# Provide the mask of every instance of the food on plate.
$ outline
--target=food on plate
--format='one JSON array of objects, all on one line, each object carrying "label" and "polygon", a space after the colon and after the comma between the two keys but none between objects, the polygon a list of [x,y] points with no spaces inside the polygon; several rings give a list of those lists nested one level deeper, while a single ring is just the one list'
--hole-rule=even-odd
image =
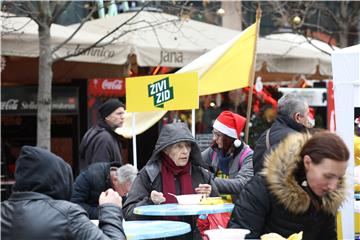
[{"label": "food on plate", "polygon": [[224,202],[221,197],[206,197],[208,198],[203,198],[200,203],[201,204],[205,205],[209,205],[224,204]]},{"label": "food on plate", "polygon": [[292,234],[292,235],[288,237],[288,240],[302,240],[303,231],[300,231],[302,232]]},{"label": "food on plate", "polygon": [[265,234],[261,236],[261,240],[302,240],[302,237],[303,233],[301,230],[301,232],[290,235],[287,239],[281,236],[280,234],[274,233]]},{"label": "food on plate", "polygon": [[276,233],[267,233],[269,234],[265,234],[260,237],[261,240],[286,240],[286,238],[285,238],[280,235]]}]

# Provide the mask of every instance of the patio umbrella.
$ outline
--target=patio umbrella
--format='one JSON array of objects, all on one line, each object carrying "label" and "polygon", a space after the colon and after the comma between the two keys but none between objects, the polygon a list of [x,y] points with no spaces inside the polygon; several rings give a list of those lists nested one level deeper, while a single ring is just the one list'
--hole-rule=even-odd
[{"label": "patio umbrella", "polygon": [[317,67],[319,67],[320,74],[331,76],[331,57],[330,55],[337,47],[332,47],[326,43],[318,40],[307,38],[302,35],[290,33],[278,33],[259,38],[257,52],[257,59],[256,70],[259,71],[265,62],[266,63],[267,71],[275,73],[286,73],[309,74],[315,74],[317,70]]},{"label": "patio umbrella", "polygon": [[[3,72],[3,81],[7,82],[26,81],[30,83],[36,83],[38,78],[38,68],[39,46],[38,25],[31,19],[27,17],[17,17],[11,14],[0,12],[2,22],[1,35],[1,52],[2,56],[6,56],[6,66]],[[53,67],[54,73],[54,80],[67,77],[73,78],[110,77],[123,75],[125,71],[125,65],[123,64],[126,60],[110,58],[113,61],[103,61],[114,54],[116,47],[109,44],[106,48],[102,47],[95,48],[85,53],[78,57],[74,57],[54,63]],[[101,35],[80,30],[74,37],[55,52],[53,56],[57,58],[63,57],[70,53],[73,53],[93,44],[96,40],[100,39]],[[53,48],[61,44],[73,34],[74,29],[56,24],[52,24],[50,31],[51,37],[51,45]],[[25,71],[17,71],[20,68]]]},{"label": "patio umbrella", "polygon": [[[119,48],[114,55],[121,55],[124,63],[129,55],[135,54],[138,66],[163,66],[180,68],[184,66],[211,49],[225,42],[239,33],[237,31],[218,26],[188,19],[181,19],[177,16],[155,12],[142,11],[140,12],[130,12],[89,21],[82,26],[82,30],[93,33],[104,35],[112,31],[114,32],[103,42],[111,42]],[[75,24],[68,27],[75,28],[80,24]]]},{"label": "patio umbrella", "polygon": [[[259,71],[265,63],[268,72],[273,73],[310,74],[314,74],[319,69],[321,74],[331,75],[331,56],[325,52],[331,53],[334,49],[327,44],[318,40],[310,39],[311,43],[301,35],[289,33],[280,33],[258,38],[256,61],[256,71]],[[207,86],[207,82],[201,80],[201,75],[205,73],[217,60],[223,56],[232,44],[236,41],[236,36],[233,39],[221,45],[206,53],[178,71],[179,72],[197,71],[200,76],[200,95],[202,95],[214,93],[213,89],[218,89],[217,93],[229,90],[224,88],[224,84],[225,78],[219,77],[211,82],[214,86]],[[161,119],[166,114],[166,110],[162,112],[136,113],[136,126],[141,126],[137,128],[137,135],[146,130]],[[117,133],[125,137],[131,138],[132,128],[131,119],[131,115],[125,116],[125,122],[122,128],[117,129]],[[221,72],[220,68],[217,72],[217,76],[225,76],[228,72]],[[239,66],[242,64],[239,61]]]}]

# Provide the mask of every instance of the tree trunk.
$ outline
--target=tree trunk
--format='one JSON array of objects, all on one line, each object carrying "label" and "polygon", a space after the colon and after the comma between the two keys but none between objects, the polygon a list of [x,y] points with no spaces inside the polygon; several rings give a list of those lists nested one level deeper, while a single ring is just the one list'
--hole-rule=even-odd
[{"label": "tree trunk", "polygon": [[39,80],[37,102],[38,106],[37,113],[37,146],[50,150],[51,150],[51,110],[52,88],[52,62],[50,32],[50,27],[51,25],[49,13],[49,2],[43,2],[43,8],[42,17],[44,21],[39,26]]},{"label": "tree trunk", "polygon": [[242,5],[241,1],[222,1],[220,6],[224,9],[225,13],[223,17],[222,18],[222,26],[225,27],[239,31],[242,31],[242,13],[241,9]]}]

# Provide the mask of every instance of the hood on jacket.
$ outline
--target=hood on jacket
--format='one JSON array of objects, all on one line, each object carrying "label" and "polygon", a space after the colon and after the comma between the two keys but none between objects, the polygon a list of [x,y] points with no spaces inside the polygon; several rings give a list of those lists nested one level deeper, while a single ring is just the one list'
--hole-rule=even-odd
[{"label": "hood on jacket", "polygon": [[[304,213],[309,209],[311,201],[310,197],[306,191],[302,187],[296,178],[296,174],[303,161],[300,156],[300,151],[305,144],[312,136],[308,134],[294,133],[285,138],[276,148],[272,150],[270,154],[265,157],[264,168],[261,173],[265,178],[269,186],[270,190],[276,197],[280,203],[284,205],[286,209],[295,214]],[[337,190],[331,192],[321,198],[323,211],[333,214],[336,214],[337,211],[346,197],[345,180],[343,176],[339,181]]]},{"label": "hood on jacket", "polygon": [[169,146],[182,141],[187,141],[191,143],[191,150],[189,160],[192,164],[201,166],[207,168],[206,163],[202,162],[201,153],[199,148],[192,134],[186,124],[182,122],[176,122],[178,123],[173,123],[165,125],[161,130],[159,137],[156,143],[155,148],[150,158],[149,163],[163,159],[159,156],[164,149]]},{"label": "hood on jacket", "polygon": [[73,184],[73,177],[71,168],[63,159],[52,153],[42,148],[29,146],[23,146],[21,150],[20,155],[16,161],[15,182],[13,189],[15,191],[30,191],[44,194],[58,200],[70,200]]}]

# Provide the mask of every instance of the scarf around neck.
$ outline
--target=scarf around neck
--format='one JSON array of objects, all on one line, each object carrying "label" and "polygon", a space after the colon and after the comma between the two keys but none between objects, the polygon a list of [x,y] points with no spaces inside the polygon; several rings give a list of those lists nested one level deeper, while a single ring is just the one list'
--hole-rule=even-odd
[{"label": "scarf around neck", "polygon": [[192,181],[190,171],[191,166],[190,161],[184,166],[176,166],[174,162],[167,154],[163,153],[161,158],[163,158],[161,170],[162,174],[163,192],[164,196],[167,200],[163,203],[177,203],[176,198],[167,193],[179,194],[176,192],[176,186],[175,179],[178,178],[180,182],[180,194],[190,194],[194,193],[192,186]]}]

